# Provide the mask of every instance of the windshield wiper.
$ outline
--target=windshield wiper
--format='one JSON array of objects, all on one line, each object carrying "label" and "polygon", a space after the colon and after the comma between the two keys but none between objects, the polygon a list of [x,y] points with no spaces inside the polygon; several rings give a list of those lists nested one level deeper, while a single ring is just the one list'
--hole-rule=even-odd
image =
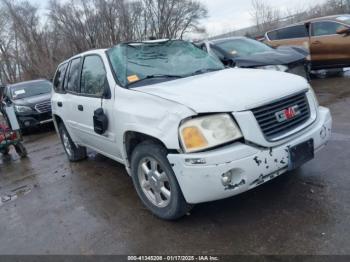
[{"label": "windshield wiper", "polygon": [[156,74],[154,75],[149,75],[141,79],[134,82],[129,83],[127,86],[128,87],[137,83],[141,82],[145,80],[160,78],[182,78],[185,76],[179,75],[172,75],[160,74],[156,75]]}]

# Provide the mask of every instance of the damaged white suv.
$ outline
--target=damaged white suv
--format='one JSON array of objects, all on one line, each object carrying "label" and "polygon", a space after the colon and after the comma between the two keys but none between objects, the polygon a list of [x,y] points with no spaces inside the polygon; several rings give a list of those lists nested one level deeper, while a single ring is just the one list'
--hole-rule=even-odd
[{"label": "damaged white suv", "polygon": [[124,164],[143,203],[157,216],[163,219],[175,219],[184,215],[193,204],[227,198],[254,188],[314,158],[314,154],[326,144],[331,134],[332,119],[329,109],[319,106],[313,91],[307,82],[301,77],[286,73],[252,69],[227,69],[216,59],[190,43],[178,40],[164,40],[121,44],[107,50],[96,50],[77,55],[59,65],[54,80],[54,92],[52,98],[53,118],[69,160],[76,161],[86,158],[86,147]]}]

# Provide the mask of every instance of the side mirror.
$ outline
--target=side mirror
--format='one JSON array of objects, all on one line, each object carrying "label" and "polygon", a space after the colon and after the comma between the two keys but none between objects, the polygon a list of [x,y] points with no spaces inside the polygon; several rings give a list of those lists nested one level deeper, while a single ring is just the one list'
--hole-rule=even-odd
[{"label": "side mirror", "polygon": [[104,113],[103,109],[101,108],[100,108],[96,110],[95,109],[93,118],[94,128],[95,133],[102,135],[105,133],[108,128],[108,122],[109,122],[107,117]]},{"label": "side mirror", "polygon": [[226,58],[226,57],[221,60],[224,65],[228,67],[234,67],[236,66],[236,62],[232,59],[230,58]]},{"label": "side mirror", "polygon": [[343,28],[336,31],[336,33],[340,35],[349,35],[350,33],[350,28]]},{"label": "side mirror", "polygon": [[[2,103],[8,106],[9,106],[13,103],[12,102],[8,96],[4,95],[2,98]],[[1,98],[0,100],[1,102]]]}]

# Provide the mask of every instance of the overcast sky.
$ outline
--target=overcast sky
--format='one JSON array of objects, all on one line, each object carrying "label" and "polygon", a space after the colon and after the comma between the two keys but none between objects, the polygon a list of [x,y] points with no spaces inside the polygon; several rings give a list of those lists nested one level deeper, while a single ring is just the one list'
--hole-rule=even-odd
[{"label": "overcast sky", "polygon": [[[220,34],[239,29],[250,26],[254,23],[250,14],[252,9],[251,0],[198,0],[204,3],[209,11],[209,18],[202,22],[205,26],[209,35]],[[300,9],[300,7],[308,7],[313,5],[319,3],[325,2],[325,0],[263,0],[268,4],[275,7],[280,9],[282,12],[288,9]],[[45,8],[46,4],[49,0],[31,0],[29,1],[38,4],[43,8]]]},{"label": "overcast sky", "polygon": [[[209,35],[225,33],[231,31],[239,29],[253,25],[253,21],[251,15],[252,7],[251,0],[198,0],[204,3],[207,7],[209,11],[209,17],[204,23],[208,31]],[[308,7],[313,5],[319,3],[325,2],[325,0],[263,0],[268,4],[273,7],[278,8],[283,12],[287,10],[293,10]]]}]

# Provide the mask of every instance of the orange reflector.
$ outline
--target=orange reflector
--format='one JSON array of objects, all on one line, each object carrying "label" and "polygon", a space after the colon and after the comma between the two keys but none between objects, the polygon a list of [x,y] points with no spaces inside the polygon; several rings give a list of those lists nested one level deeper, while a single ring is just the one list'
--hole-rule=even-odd
[{"label": "orange reflector", "polygon": [[191,149],[202,148],[208,146],[208,143],[204,136],[202,134],[197,127],[187,127],[182,130],[182,132],[183,140],[187,149]]}]

